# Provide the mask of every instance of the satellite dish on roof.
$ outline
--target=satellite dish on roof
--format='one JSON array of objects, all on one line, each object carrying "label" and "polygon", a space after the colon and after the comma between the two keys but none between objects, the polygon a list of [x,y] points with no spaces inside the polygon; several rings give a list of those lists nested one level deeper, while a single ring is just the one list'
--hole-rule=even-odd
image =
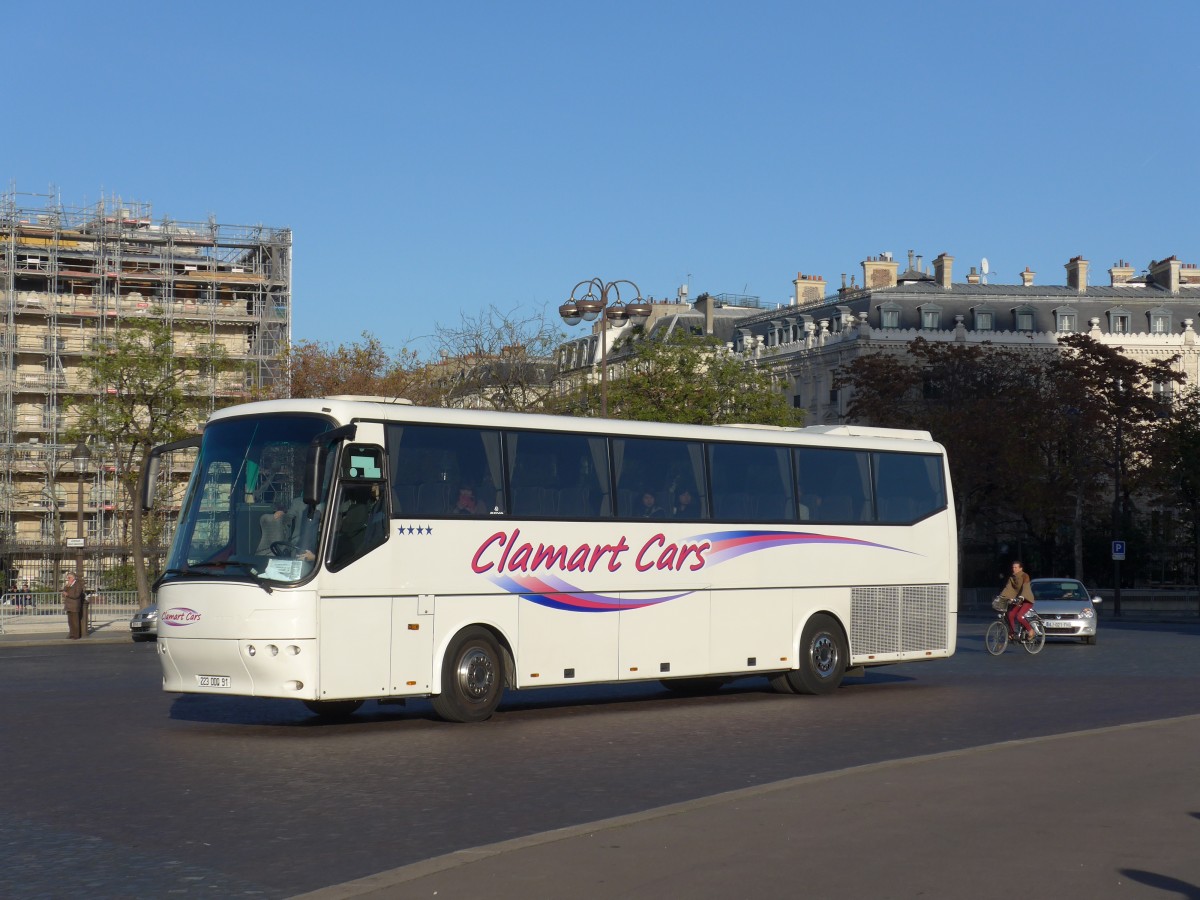
[{"label": "satellite dish on roof", "polygon": [[987,282],[987,276],[989,273],[989,265],[988,260],[985,256],[981,262],[981,274],[982,276],[981,280],[985,285]]}]

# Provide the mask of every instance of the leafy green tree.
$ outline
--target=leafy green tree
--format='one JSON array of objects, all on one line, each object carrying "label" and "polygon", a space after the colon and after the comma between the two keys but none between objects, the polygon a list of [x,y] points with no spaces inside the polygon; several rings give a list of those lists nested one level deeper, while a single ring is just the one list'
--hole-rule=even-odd
[{"label": "leafy green tree", "polygon": [[927,431],[946,448],[951,471],[959,529],[965,535],[975,533],[992,536],[1006,528],[997,511],[1014,488],[1006,474],[1011,471],[1024,430],[1018,399],[1031,375],[1031,358],[990,344],[974,345],[928,341],[919,337],[908,344],[905,353],[882,350],[857,357],[835,374],[835,387],[852,389],[847,413],[852,420],[862,424]]},{"label": "leafy green tree", "polygon": [[[695,424],[756,424],[798,427],[803,424],[803,412],[792,407],[785,396],[773,385],[770,374],[764,369],[744,365],[740,359],[726,352],[721,344],[712,337],[678,334],[664,340],[644,338],[630,342],[623,362],[610,373],[608,404],[610,416],[624,419]],[[589,384],[583,404],[586,409],[599,410],[594,395],[600,388]],[[571,404],[578,408],[580,397],[571,398]]]},{"label": "leafy green tree", "polygon": [[[1144,364],[1083,334],[1063,337],[1061,351],[1050,352],[913,340],[902,354],[882,351],[858,357],[840,371],[834,384],[854,390],[848,412],[853,420],[866,424],[927,430],[948,449],[961,533],[1033,544],[1037,563],[1045,572],[1061,571],[1071,555],[1076,576],[1083,577],[1085,525],[1096,520],[1115,481],[1121,480],[1123,509],[1130,510],[1129,495],[1149,456],[1153,426],[1163,409],[1154,396],[1154,386],[1179,380],[1168,359]],[[1069,536],[1070,552],[1062,550]]]},{"label": "leafy green tree", "polygon": [[146,555],[161,548],[151,547],[143,537],[159,533],[154,523],[145,523],[137,488],[153,446],[194,434],[217,401],[218,393],[227,396],[243,389],[243,382],[222,346],[205,340],[203,332],[190,332],[157,316],[123,321],[118,330],[97,341],[81,365],[92,391],[91,398],[74,403],[75,422],[69,439],[84,439],[93,445],[93,455],[115,463],[115,479],[126,496],[131,512],[129,523],[137,588],[142,602],[148,604],[150,595]]},{"label": "leafy green tree", "polygon": [[1058,363],[1060,389],[1069,400],[1078,423],[1078,440],[1091,452],[1090,470],[1106,471],[1111,480],[1110,498],[1112,505],[1110,537],[1131,537],[1134,533],[1134,495],[1151,487],[1154,480],[1153,458],[1161,446],[1159,432],[1171,409],[1161,398],[1185,378],[1175,367],[1178,356],[1143,363],[1125,354],[1122,347],[1103,344],[1083,334],[1072,334],[1059,339],[1065,350]]},{"label": "leafy green tree", "polygon": [[1195,464],[1200,458],[1200,388],[1189,386],[1173,399],[1169,417],[1157,431],[1158,442],[1152,457],[1152,471],[1156,486],[1169,504],[1177,510],[1190,538],[1192,570],[1190,576],[1191,583],[1200,583],[1200,469]]}]

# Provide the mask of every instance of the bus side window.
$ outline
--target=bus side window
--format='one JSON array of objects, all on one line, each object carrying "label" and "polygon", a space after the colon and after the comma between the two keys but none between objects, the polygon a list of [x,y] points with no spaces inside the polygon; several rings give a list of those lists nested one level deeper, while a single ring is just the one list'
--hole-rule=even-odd
[{"label": "bus side window", "polygon": [[456,509],[460,489],[467,485],[474,491],[481,505],[488,505],[478,513],[503,512],[505,504],[500,432],[486,428],[390,423],[385,426],[386,444],[392,465],[393,515],[442,517],[461,515]]},{"label": "bus side window", "polygon": [[709,445],[709,469],[712,488],[712,514],[715,519],[734,521],[758,519],[764,521],[795,521],[796,513],[788,453],[785,447],[717,443]]},{"label": "bus side window", "polygon": [[803,448],[795,449],[797,479],[801,487],[801,502],[808,510],[809,519],[816,522],[847,523],[872,520],[872,513],[869,453],[845,449]]},{"label": "bus side window", "polygon": [[873,469],[875,481],[874,490],[878,506],[878,522],[904,524],[915,522],[945,507],[946,500],[941,458],[933,455],[875,452]]},{"label": "bus side window", "polygon": [[[698,442],[650,438],[634,438],[619,437],[611,439],[618,493],[621,504],[616,513],[623,518],[638,518],[641,498],[647,491],[655,495],[656,504],[663,509],[665,516],[696,520],[708,519],[709,498],[706,489],[704,445]],[[680,493],[690,494],[690,510],[678,511]]]}]

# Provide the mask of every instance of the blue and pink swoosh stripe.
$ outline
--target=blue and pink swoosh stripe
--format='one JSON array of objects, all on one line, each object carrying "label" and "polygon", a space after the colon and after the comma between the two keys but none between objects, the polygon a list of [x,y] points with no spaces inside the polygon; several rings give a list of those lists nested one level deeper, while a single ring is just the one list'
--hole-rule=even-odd
[{"label": "blue and pink swoosh stripe", "polygon": [[[686,591],[652,597],[640,596],[623,598],[583,591],[553,573],[523,575],[497,574],[490,576],[498,586],[527,600],[556,610],[582,612],[608,612],[645,608],[687,596],[695,591]],[[719,564],[753,552],[795,545],[832,545],[865,547],[905,553],[909,552],[896,547],[848,537],[801,532],[744,530],[716,532],[698,535],[687,540],[694,543],[708,542],[712,545],[706,556],[706,566]]]}]

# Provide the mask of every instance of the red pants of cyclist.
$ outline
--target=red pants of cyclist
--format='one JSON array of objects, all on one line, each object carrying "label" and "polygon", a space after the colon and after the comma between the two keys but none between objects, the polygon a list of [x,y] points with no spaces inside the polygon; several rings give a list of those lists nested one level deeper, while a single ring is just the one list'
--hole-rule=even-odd
[{"label": "red pants of cyclist", "polygon": [[1033,637],[1033,629],[1028,624],[1025,619],[1025,615],[1034,605],[1025,600],[1018,600],[1010,605],[1007,614],[1010,634],[1017,634],[1018,630],[1018,625],[1025,630],[1029,637]]}]

